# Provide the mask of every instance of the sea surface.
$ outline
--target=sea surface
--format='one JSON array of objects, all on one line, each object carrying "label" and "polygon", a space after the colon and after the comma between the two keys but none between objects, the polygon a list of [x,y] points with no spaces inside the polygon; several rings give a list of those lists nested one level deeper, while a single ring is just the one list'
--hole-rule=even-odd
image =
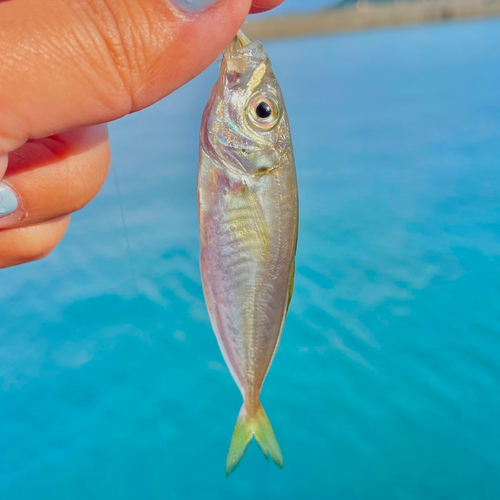
[{"label": "sea surface", "polygon": [[232,476],[225,478],[225,457],[242,399],[224,364],[209,322],[200,283],[195,182],[200,117],[219,68],[216,64],[186,86],[153,107],[110,125],[119,197],[113,172],[95,201],[75,215],[64,242],[44,261],[2,271],[0,285],[0,499],[5,500],[168,500],[172,499],[263,500],[498,500],[500,496],[500,24],[499,20],[448,24],[266,43],[285,95],[293,132],[300,189],[300,226],[295,293],[280,347],[263,389],[262,400],[283,450],[284,470],[265,460],[254,442]]}]

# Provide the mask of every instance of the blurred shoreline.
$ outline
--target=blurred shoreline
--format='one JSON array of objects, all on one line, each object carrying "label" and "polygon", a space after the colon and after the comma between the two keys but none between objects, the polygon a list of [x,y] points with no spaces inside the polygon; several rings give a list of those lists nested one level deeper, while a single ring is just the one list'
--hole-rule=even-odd
[{"label": "blurred shoreline", "polygon": [[367,0],[359,0],[346,6],[310,13],[271,17],[248,22],[243,28],[249,38],[261,40],[298,37],[322,34],[339,33],[394,26],[413,25],[458,20],[500,17],[500,0],[475,0],[401,1],[382,3],[374,3]]}]

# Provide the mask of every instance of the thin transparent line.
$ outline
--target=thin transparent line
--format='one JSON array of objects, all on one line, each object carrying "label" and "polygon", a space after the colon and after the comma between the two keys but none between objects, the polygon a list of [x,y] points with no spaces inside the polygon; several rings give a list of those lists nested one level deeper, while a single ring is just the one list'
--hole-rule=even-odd
[{"label": "thin transparent line", "polygon": [[[127,258],[133,279],[134,282],[135,294],[139,296],[139,291],[136,272],[133,262],[131,249],[129,236],[121,196],[113,155],[111,152],[111,164],[114,176],[115,185],[119,203],[121,216],[123,225],[127,251]],[[109,131],[108,136],[109,138]]]}]

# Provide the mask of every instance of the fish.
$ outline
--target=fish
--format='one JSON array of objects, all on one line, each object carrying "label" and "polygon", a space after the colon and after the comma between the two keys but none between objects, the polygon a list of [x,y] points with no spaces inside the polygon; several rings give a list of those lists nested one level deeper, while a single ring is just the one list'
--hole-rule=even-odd
[{"label": "fish", "polygon": [[268,54],[260,42],[252,41],[239,31],[223,53],[219,77],[212,91],[202,117],[197,185],[200,246],[200,266],[204,296],[212,326],[225,362],[243,397],[243,403],[236,422],[226,462],[226,475],[230,474],[240,462],[251,440],[255,438],[266,458],[270,456],[278,466],[283,467],[282,454],[270,422],[260,402],[261,389],[279,344],[293,291],[298,230],[298,192],[296,171],[288,117],[280,87],[272,69]]}]

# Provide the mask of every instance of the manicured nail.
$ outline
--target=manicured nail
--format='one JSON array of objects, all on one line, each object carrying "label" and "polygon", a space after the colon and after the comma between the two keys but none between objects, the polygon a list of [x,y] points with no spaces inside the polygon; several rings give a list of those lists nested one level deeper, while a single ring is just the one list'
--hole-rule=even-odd
[{"label": "manicured nail", "polygon": [[0,218],[9,214],[13,212],[17,209],[18,203],[17,198],[13,190],[7,185],[3,183],[0,183]]},{"label": "manicured nail", "polygon": [[187,12],[199,12],[204,10],[217,2],[219,0],[171,0],[173,3],[183,10]]}]

